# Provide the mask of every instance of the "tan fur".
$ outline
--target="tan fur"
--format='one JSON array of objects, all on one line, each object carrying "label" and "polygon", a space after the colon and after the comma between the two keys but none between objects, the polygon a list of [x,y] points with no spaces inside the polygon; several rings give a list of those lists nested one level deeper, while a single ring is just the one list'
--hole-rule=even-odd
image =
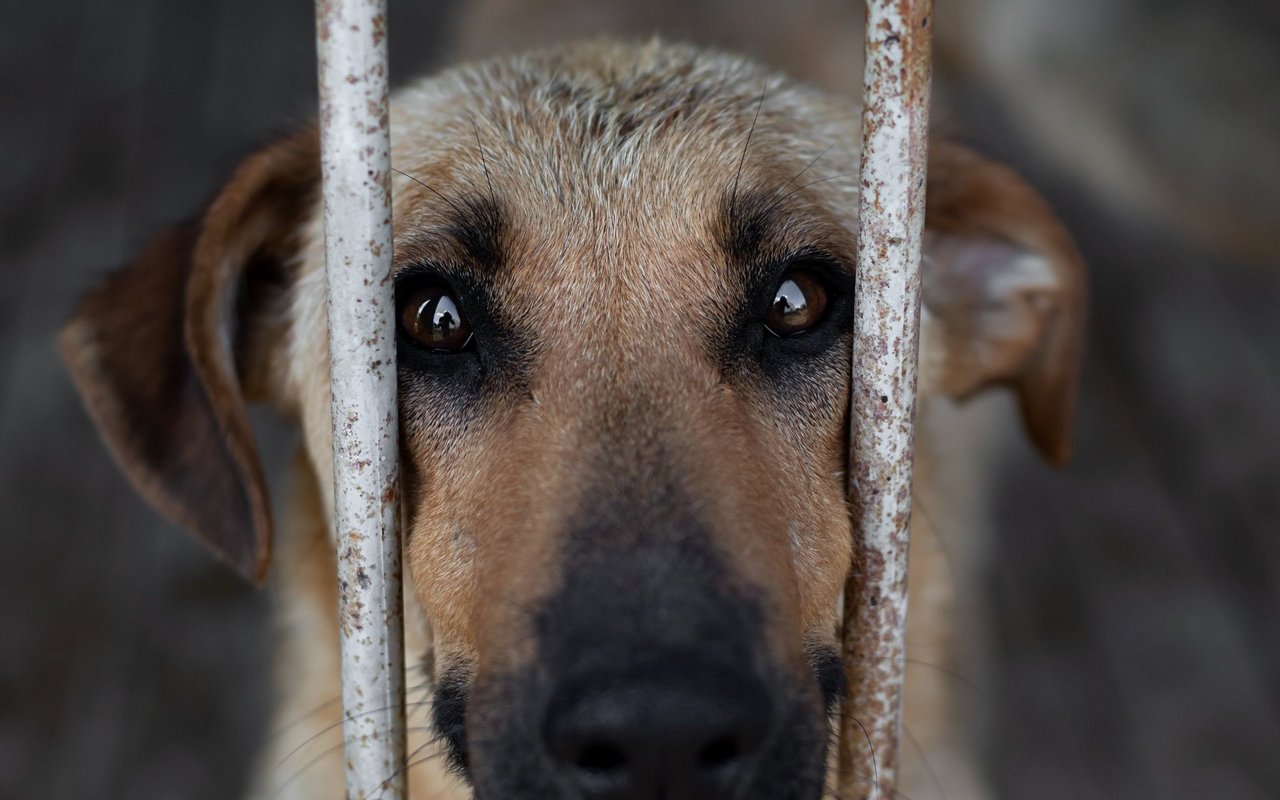
[{"label": "tan fur", "polygon": [[[409,87],[395,95],[392,115],[397,268],[419,261],[467,261],[445,229],[453,203],[472,195],[501,205],[503,268],[487,278],[512,326],[530,337],[527,384],[506,389],[462,427],[435,404],[402,405],[406,482],[406,553],[414,598],[430,622],[431,640],[413,639],[426,671],[408,678],[414,687],[452,663],[469,663],[481,678],[510,671],[536,659],[526,611],[559,586],[557,554],[574,510],[600,470],[624,467],[584,458],[605,443],[642,465],[670,464],[728,559],[732,580],[765,596],[767,644],[777,662],[798,675],[805,667],[805,644],[834,641],[836,601],[849,566],[852,533],[843,496],[847,371],[842,367],[780,397],[768,386],[727,381],[706,343],[725,327],[738,293],[727,247],[726,197],[761,197],[776,204],[778,222],[764,234],[769,252],[784,254],[815,245],[851,266],[856,219],[857,109],[733,57],[654,42],[637,46],[598,41],[467,66]],[[187,348],[213,390],[236,383],[223,364],[230,286],[268,255],[287,276],[287,298],[246,320],[238,380],[297,420],[302,430],[305,465],[271,585],[280,607],[282,709],[255,791],[258,797],[338,797],[340,757],[321,758],[338,710],[307,712],[337,698],[331,543],[331,459],[322,234],[314,192],[272,171],[297,144],[271,148],[240,172],[211,208],[195,248],[197,268],[190,277]],[[949,284],[950,255],[934,264],[939,289],[927,297],[923,389],[964,396],[987,384],[1016,384],[1032,434],[1052,458],[1065,454],[1079,348],[1081,279],[1073,250],[1045,207],[1018,181],[966,153],[943,149],[949,201],[929,206],[939,232],[966,238],[973,233],[1041,256],[1044,301],[1018,307],[1021,315],[976,319],[961,286],[999,287],[1000,260]],[[91,303],[65,344],[107,432],[115,411],[95,399],[99,319]],[[434,757],[414,772],[415,800],[465,797]],[[913,602],[940,611],[947,603],[918,599],[922,587],[941,586],[937,558],[914,551]],[[238,393],[214,404],[224,417],[239,420],[245,400]],[[946,747],[947,724],[928,722],[928,739]],[[146,457],[124,449],[121,460],[137,476]],[[237,552],[228,555],[252,575],[258,563]],[[992,340],[1014,355],[982,358]],[[257,548],[266,548],[265,526],[257,527]],[[929,622],[927,637],[946,629]]]}]

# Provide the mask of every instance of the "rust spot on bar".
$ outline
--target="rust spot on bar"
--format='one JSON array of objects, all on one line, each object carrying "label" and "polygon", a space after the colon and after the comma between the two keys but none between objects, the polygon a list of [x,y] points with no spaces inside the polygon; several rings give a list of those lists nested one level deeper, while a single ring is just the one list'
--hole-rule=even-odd
[{"label": "rust spot on bar", "polygon": [[848,689],[841,718],[839,795],[848,798],[889,797],[895,795],[904,657],[903,627],[906,619],[906,564],[920,292],[919,271],[930,74],[931,0],[868,0],[863,105],[863,140],[858,245],[860,277],[855,307],[849,465],[850,503],[855,519],[855,559],[845,593],[843,653]]}]

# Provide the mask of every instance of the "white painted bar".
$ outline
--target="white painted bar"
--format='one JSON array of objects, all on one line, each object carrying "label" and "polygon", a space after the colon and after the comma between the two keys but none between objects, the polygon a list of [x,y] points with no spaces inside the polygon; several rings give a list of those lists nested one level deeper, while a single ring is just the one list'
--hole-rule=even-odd
[{"label": "white painted bar", "polygon": [[932,0],[867,0],[857,287],[851,387],[850,495],[854,511],[855,563],[845,593],[843,643],[848,688],[841,717],[839,796],[848,800],[894,797],[897,773],[905,659],[904,646],[907,605],[907,565],[920,300],[920,266],[924,215],[931,63]]},{"label": "white painted bar", "polygon": [[334,447],[335,516],[337,541],[347,799],[401,800],[406,795],[403,631],[399,532],[394,297],[392,274],[389,113],[385,0],[316,0],[327,278]]}]

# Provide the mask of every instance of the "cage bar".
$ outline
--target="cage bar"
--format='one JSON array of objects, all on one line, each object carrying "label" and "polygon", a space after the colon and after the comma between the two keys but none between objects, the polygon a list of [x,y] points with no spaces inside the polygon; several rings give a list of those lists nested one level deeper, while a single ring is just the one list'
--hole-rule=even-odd
[{"label": "cage bar", "polygon": [[336,528],[342,668],[346,795],[351,800],[402,800],[406,793],[403,629],[399,530],[394,297],[392,278],[389,111],[385,0],[317,0],[316,5],[330,358]]},{"label": "cage bar", "polygon": [[843,629],[843,656],[848,684],[840,721],[839,796],[848,800],[894,797],[898,764],[905,657],[904,644],[907,607],[907,563],[919,327],[921,250],[924,216],[931,63],[932,0],[867,0],[859,212],[858,265],[852,365],[849,488],[854,517],[855,559],[845,591]]}]

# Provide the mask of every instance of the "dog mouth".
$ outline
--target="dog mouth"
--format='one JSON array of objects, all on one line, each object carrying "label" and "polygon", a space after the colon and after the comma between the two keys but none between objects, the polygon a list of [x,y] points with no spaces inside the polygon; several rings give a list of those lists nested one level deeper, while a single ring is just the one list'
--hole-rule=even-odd
[{"label": "dog mouth", "polygon": [[560,679],[551,679],[536,668],[478,685],[470,667],[456,664],[444,673],[433,696],[433,723],[453,771],[472,786],[477,798],[488,800],[573,798],[600,800],[816,800],[822,793],[830,726],[844,682],[841,662],[833,647],[809,647],[804,687],[783,679],[766,684],[747,671],[693,653],[632,655],[629,664],[600,659]]}]

